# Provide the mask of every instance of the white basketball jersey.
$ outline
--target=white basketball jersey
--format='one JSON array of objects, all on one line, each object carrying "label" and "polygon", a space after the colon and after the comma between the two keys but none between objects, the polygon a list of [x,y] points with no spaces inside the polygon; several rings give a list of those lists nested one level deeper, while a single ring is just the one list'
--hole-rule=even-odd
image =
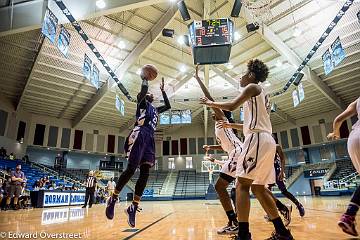
[{"label": "white basketball jersey", "polygon": [[244,127],[243,131],[245,136],[252,132],[265,132],[272,133],[272,127],[270,119],[270,115],[271,107],[268,97],[265,93],[263,88],[261,92],[258,96],[250,98],[249,100],[245,102],[243,106],[244,110]]},{"label": "white basketball jersey", "polygon": [[[228,128],[224,128],[222,127],[218,128],[215,123],[215,135],[218,143],[222,148],[225,152],[230,153],[233,149],[242,147],[242,143],[235,134],[232,129]],[[227,122],[229,121],[224,121]]]},{"label": "white basketball jersey", "polygon": [[356,130],[354,129],[359,129],[360,131],[360,96],[357,100],[356,106],[357,112],[358,121],[353,125],[353,129]]}]

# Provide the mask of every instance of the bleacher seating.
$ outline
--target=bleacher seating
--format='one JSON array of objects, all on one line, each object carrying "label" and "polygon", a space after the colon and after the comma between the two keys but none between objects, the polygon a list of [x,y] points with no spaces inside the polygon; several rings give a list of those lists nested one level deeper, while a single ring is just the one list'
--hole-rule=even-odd
[{"label": "bleacher seating", "polygon": [[37,168],[32,167],[30,164],[27,164],[19,160],[0,159],[0,169],[7,170],[5,169],[10,168],[11,170],[15,169],[17,164],[20,163],[22,167],[22,171],[24,172],[26,179],[27,177],[27,182],[26,189],[31,191],[35,182],[36,181],[43,177],[48,176],[50,181],[54,181],[57,186],[61,184],[63,185],[67,185],[64,180],[60,179],[57,178],[53,176],[49,176],[49,173],[43,171]]},{"label": "bleacher seating", "polygon": [[[176,185],[174,193],[174,198],[176,199],[189,198],[195,197],[196,198],[200,197],[204,197],[209,185],[209,176],[207,172],[203,173],[201,172],[197,172],[194,170],[187,171],[183,170],[185,171],[179,171]],[[215,181],[218,177],[214,177]]]},{"label": "bleacher seating", "polygon": [[[159,194],[167,176],[169,172],[165,171],[151,171],[150,173],[146,187],[148,189],[153,189],[155,195],[159,195]],[[139,177],[140,172],[138,171],[137,170],[131,179],[131,181],[135,184],[137,180]]]},{"label": "bleacher seating", "polygon": [[339,180],[356,172],[356,170],[353,165],[350,159],[340,159],[336,161],[336,166],[337,166],[335,171],[329,180]]},{"label": "bleacher seating", "polygon": [[301,167],[299,166],[285,166],[285,172],[284,170],[286,178],[289,179],[293,173],[294,173]]}]

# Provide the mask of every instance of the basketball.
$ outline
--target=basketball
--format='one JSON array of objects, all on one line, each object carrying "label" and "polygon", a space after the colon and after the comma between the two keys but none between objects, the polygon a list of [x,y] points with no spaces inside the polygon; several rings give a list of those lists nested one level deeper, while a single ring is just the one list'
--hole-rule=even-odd
[{"label": "basketball", "polygon": [[143,79],[147,79],[145,80],[151,81],[155,79],[156,79],[157,75],[158,75],[158,71],[156,67],[155,66],[150,64],[147,64],[143,66],[141,70],[140,77]]}]

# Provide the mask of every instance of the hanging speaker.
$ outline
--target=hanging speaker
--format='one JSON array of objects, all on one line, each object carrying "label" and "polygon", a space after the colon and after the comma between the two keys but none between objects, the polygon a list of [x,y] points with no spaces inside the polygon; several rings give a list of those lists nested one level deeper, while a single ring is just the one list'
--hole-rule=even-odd
[{"label": "hanging speaker", "polygon": [[246,30],[247,28],[248,33],[255,31],[259,29],[259,24],[257,23],[251,23],[246,25]]},{"label": "hanging speaker", "polygon": [[187,21],[191,19],[190,15],[186,6],[185,2],[182,0],[183,1],[179,1],[177,4],[179,10],[182,17],[184,21]]},{"label": "hanging speaker", "polygon": [[242,5],[241,0],[235,0],[232,10],[231,15],[231,17],[239,17],[239,16],[241,9]]},{"label": "hanging speaker", "polygon": [[300,82],[302,79],[304,75],[303,73],[298,73],[293,83],[296,87],[297,86],[301,83]]},{"label": "hanging speaker", "polygon": [[360,24],[360,10],[357,14],[357,17]]}]

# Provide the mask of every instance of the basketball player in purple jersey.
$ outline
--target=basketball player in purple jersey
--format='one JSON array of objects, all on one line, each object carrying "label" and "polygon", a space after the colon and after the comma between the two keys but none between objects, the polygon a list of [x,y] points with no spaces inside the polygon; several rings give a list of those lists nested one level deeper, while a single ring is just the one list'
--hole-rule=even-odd
[{"label": "basketball player in purple jersey", "polygon": [[169,110],[171,107],[170,103],[164,90],[164,80],[163,78],[160,87],[165,105],[155,108],[152,103],[155,97],[148,90],[148,81],[143,78],[142,81],[141,90],[137,97],[136,122],[134,128],[130,133],[125,142],[125,150],[128,160],[128,165],[126,169],[119,178],[113,194],[108,200],[106,210],[106,215],[108,219],[113,219],[115,204],[118,199],[118,195],[133,175],[138,167],[140,168],[140,175],[135,186],[135,193],[132,204],[124,211],[128,216],[128,223],[130,227],[135,227],[135,218],[139,203],[147,182],[150,168],[155,164],[155,147],[154,134],[158,121],[159,114]]}]

